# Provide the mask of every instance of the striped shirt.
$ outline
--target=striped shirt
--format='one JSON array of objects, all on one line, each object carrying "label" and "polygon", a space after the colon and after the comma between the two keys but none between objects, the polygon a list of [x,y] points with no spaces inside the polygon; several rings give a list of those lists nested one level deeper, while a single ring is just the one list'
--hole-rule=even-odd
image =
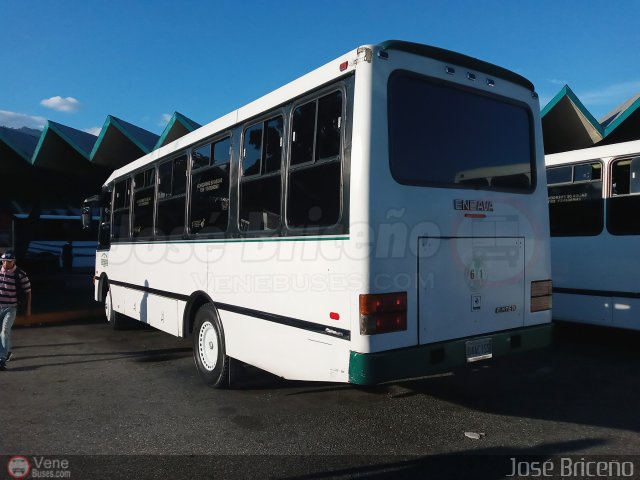
[{"label": "striped shirt", "polygon": [[[17,306],[18,302],[15,282],[16,278],[16,265],[12,269],[6,270],[3,268],[0,269],[0,306]],[[31,290],[31,285],[29,279],[25,273],[19,270],[19,279],[22,290],[25,294]]]}]

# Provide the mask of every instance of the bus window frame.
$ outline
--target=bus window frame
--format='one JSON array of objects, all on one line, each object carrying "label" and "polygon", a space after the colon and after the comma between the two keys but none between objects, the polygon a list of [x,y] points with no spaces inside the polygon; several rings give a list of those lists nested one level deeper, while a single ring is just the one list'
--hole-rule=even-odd
[{"label": "bus window frame", "polygon": [[[125,239],[114,239],[112,233],[110,237],[112,243],[163,242],[179,240],[228,239],[236,239],[262,237],[277,237],[327,235],[340,235],[349,233],[349,203],[351,139],[353,131],[353,121],[352,116],[355,85],[355,77],[351,74],[337,80],[326,86],[308,92],[304,95],[254,117],[247,119],[164,157],[153,161],[112,180],[111,206],[113,206],[116,183],[130,177],[129,207],[129,237]],[[242,178],[242,150],[243,132],[250,127],[278,116],[283,116],[283,141],[280,171],[281,190],[280,201],[282,219],[277,229],[243,231],[239,229],[240,185]],[[191,215],[192,189],[192,151],[207,144],[213,144],[229,137],[229,208],[227,230],[223,232],[207,233],[202,234],[191,232],[188,223]],[[339,214],[337,222],[327,226],[291,227],[287,221],[287,201],[289,189],[289,175],[291,171],[337,162],[340,169]],[[307,162],[291,167],[290,163],[292,116],[298,106],[315,101],[334,92],[339,92],[341,97],[340,148],[337,156]],[[158,231],[160,204],[164,199],[160,199],[160,171],[163,165],[181,157],[186,157],[185,207],[183,213],[183,228],[181,233],[170,235],[160,235]],[[156,183],[154,192],[153,235],[143,238],[131,236],[133,191],[133,176],[153,166],[155,170]],[[113,208],[111,208],[111,230],[113,233]],[[251,175],[250,179],[259,178]],[[212,163],[207,169],[216,164]]]},{"label": "bus window frame", "polygon": [[[191,156],[190,149],[185,149],[174,152],[169,156],[154,163],[157,170],[154,210],[154,224],[153,239],[159,242],[180,239],[185,239],[187,235],[187,206],[188,194],[190,186],[190,170]],[[171,234],[160,234],[158,230],[158,217],[160,210],[160,205],[161,201],[166,201],[183,196],[185,200],[185,204],[183,210],[183,217],[182,232]],[[186,158],[185,179],[185,193],[180,195],[173,195],[174,186],[173,182],[175,171],[173,162],[182,157]],[[159,199],[160,179],[160,167],[167,163],[172,163],[171,181],[172,179],[171,189],[172,193],[170,197]]]},{"label": "bus window frame", "polygon": [[[233,225],[231,218],[232,211],[234,183],[233,184],[234,152],[235,128],[223,131],[187,147],[185,151],[188,157],[187,164],[186,210],[185,223],[185,237],[193,239],[228,238],[231,236]],[[192,205],[193,197],[192,186],[193,176],[193,152],[197,149],[207,145],[211,145],[211,156],[209,166],[199,168],[195,171],[206,171],[220,165],[228,164],[229,169],[228,178],[228,200],[227,221],[226,230],[219,232],[209,232],[201,233],[192,231],[191,226]],[[213,145],[226,139],[229,139],[229,150],[227,162],[215,162],[213,158],[214,152]]]},{"label": "bus window frame", "polygon": [[[110,218],[110,233],[109,235],[111,243],[123,243],[130,242],[132,237],[131,232],[132,219],[131,215],[132,205],[132,197],[133,199],[132,190],[133,179],[131,172],[115,179],[114,178],[113,184]],[[114,208],[115,204],[116,188],[117,183],[121,181],[125,182],[129,181],[129,204],[128,208],[129,212],[128,219],[128,236],[123,238],[120,234],[117,238],[114,235],[114,218],[117,210],[122,210],[124,207],[118,209]]]},{"label": "bus window frame", "polygon": [[[291,103],[286,119],[287,153],[285,160],[285,175],[282,199],[284,203],[283,215],[284,219],[283,225],[287,234],[305,236],[320,234],[324,235],[333,233],[340,234],[348,232],[348,214],[344,212],[348,205],[347,201],[348,193],[348,185],[345,181],[345,174],[350,174],[350,153],[347,148],[347,140],[352,133],[352,116],[347,115],[349,105],[352,100],[354,86],[348,78],[339,80],[335,83],[309,93]],[[317,165],[335,163],[339,164],[340,172],[339,213],[335,223],[331,225],[296,227],[291,225],[289,221],[289,212],[290,174],[299,170],[310,169]],[[295,165],[291,164],[293,116],[296,108],[314,102],[318,102],[322,98],[338,91],[341,96],[341,111],[340,144],[338,156],[315,160],[317,146],[316,138],[319,107],[316,108],[314,127],[314,147],[311,161],[303,162]]]},{"label": "bus window frame", "polygon": [[[545,167],[545,170],[564,167],[571,168],[571,181],[547,184],[547,196],[550,188],[565,187],[576,185],[586,185],[596,183],[601,183],[600,196],[598,200],[602,202],[601,223],[598,233],[568,233],[559,234],[551,232],[551,223],[550,226],[550,238],[590,237],[595,237],[601,235],[607,228],[608,223],[607,214],[606,196],[605,192],[609,181],[605,185],[605,171],[606,165],[602,158],[593,158],[595,159],[583,160],[557,165],[549,165]],[[591,165],[596,163],[600,165],[601,175],[600,179],[594,180],[575,180],[575,167],[583,165]],[[551,215],[550,208],[552,204],[548,204],[550,217]]]},{"label": "bus window frame", "polygon": [[[611,209],[619,207],[613,203],[619,203],[627,199],[637,200],[640,196],[640,192],[617,194],[613,194],[613,170],[615,165],[626,160],[630,162],[629,168],[631,169],[634,159],[640,159],[640,153],[634,153],[612,158],[609,160],[608,171],[609,177],[607,182],[608,194],[606,198],[605,212],[606,218],[605,227],[607,232],[611,235],[617,237],[623,237],[636,236],[640,235],[640,228],[636,231],[628,232],[615,228],[612,224],[614,217]],[[628,188],[631,189],[631,183]]]},{"label": "bus window frame", "polygon": [[[235,227],[242,237],[284,237],[285,221],[284,216],[286,201],[285,195],[287,166],[290,153],[289,145],[290,129],[289,115],[293,112],[293,108],[282,107],[270,110],[262,115],[248,120],[239,126],[241,130],[239,137],[239,152],[237,166],[237,193],[235,205]],[[242,184],[248,182],[259,181],[264,178],[274,178],[280,176],[280,220],[278,226],[272,229],[243,229],[241,225],[242,189]],[[283,128],[280,167],[278,173],[272,172],[263,174],[263,153],[265,141],[265,127],[266,123],[279,117],[282,118]],[[259,165],[259,173],[245,176],[243,167],[245,135],[248,130],[258,125],[262,126],[262,135]]]},{"label": "bus window frame", "polygon": [[[131,182],[131,232],[130,239],[133,241],[149,241],[155,237],[156,227],[157,196],[159,171],[158,166],[160,164],[153,162],[131,172],[132,181]],[[135,184],[135,177],[140,174],[146,174],[146,172],[153,170],[153,179],[152,210],[151,229],[148,235],[134,235],[133,227],[135,226],[135,202],[136,190],[150,187],[146,185],[143,187],[137,188]]]}]

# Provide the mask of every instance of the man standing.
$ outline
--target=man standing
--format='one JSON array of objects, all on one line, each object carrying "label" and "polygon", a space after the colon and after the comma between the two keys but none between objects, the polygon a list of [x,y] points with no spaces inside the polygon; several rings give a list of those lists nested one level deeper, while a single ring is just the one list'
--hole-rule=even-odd
[{"label": "man standing", "polygon": [[16,267],[14,251],[7,250],[0,257],[2,264],[0,271],[0,321],[1,325],[0,338],[0,370],[6,370],[6,363],[11,356],[11,329],[15,320],[18,306],[18,301],[23,297],[26,304],[26,316],[31,315],[31,285],[26,273]]}]

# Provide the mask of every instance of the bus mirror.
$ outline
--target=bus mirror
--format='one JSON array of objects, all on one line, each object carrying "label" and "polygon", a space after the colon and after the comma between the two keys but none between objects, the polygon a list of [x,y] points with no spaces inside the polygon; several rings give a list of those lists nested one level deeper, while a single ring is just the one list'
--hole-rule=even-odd
[{"label": "bus mirror", "polygon": [[105,208],[103,207],[108,207],[110,206],[111,198],[111,192],[107,191],[104,191],[100,194],[99,199],[99,206]]},{"label": "bus mirror", "polygon": [[91,223],[91,206],[87,205],[83,205],[82,208],[81,216],[82,226],[83,230],[87,230],[90,229]]}]

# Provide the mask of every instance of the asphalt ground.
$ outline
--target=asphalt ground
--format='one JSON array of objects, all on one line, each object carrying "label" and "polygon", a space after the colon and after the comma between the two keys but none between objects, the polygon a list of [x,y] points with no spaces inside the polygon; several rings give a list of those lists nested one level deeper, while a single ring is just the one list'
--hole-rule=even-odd
[{"label": "asphalt ground", "polygon": [[511,458],[558,462],[560,457],[609,459],[620,458],[634,462],[636,476],[640,463],[635,455],[640,451],[640,381],[640,333],[570,325],[559,328],[552,348],[489,361],[427,377],[367,388],[338,384],[286,381],[254,368],[235,365],[237,377],[232,390],[211,390],[200,381],[194,368],[190,342],[152,329],[112,331],[105,322],[85,320],[45,326],[20,326],[13,328],[14,358],[0,376],[0,463],[15,455],[26,456],[33,466],[39,456],[70,461],[71,478],[503,478],[510,471]]}]

